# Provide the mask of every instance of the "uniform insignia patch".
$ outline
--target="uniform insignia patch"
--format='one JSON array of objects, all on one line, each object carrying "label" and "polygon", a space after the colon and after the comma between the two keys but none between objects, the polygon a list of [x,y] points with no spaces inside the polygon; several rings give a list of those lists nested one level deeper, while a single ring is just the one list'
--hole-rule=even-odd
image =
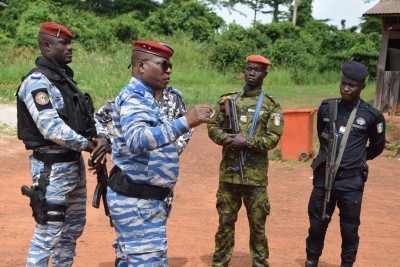
[{"label": "uniform insignia patch", "polygon": [[47,94],[48,93],[42,92],[40,92],[36,94],[35,99],[36,103],[38,103],[38,104],[43,106],[48,104],[49,102],[49,98]]},{"label": "uniform insignia patch", "polygon": [[31,78],[34,79],[40,79],[42,76],[43,75],[39,72],[35,72],[31,74]]},{"label": "uniform insignia patch", "polygon": [[48,92],[46,88],[39,88],[41,89],[37,89],[31,92],[33,100],[38,111],[42,111],[43,110],[52,108],[52,106],[51,101],[50,101]]},{"label": "uniform insignia patch", "polygon": [[275,127],[276,126],[280,126],[281,120],[281,115],[278,113],[272,113],[271,116],[272,120],[273,119]]},{"label": "uniform insignia patch", "polygon": [[382,133],[384,129],[383,128],[383,123],[379,123],[378,125],[377,123],[377,131],[378,133]]},{"label": "uniform insignia patch", "polygon": [[357,118],[356,122],[357,124],[363,126],[361,125],[366,125],[366,120],[363,118]]}]

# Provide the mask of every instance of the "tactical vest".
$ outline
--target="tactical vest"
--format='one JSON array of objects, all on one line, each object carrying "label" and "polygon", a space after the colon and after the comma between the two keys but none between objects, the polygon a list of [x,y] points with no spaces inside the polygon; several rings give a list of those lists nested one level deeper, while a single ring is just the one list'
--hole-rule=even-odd
[{"label": "tactical vest", "polygon": [[[48,68],[40,66],[32,70],[25,76],[21,79],[23,80],[34,72],[39,72],[46,76],[52,84],[53,84],[58,88],[62,95],[64,102],[63,110],[57,110],[59,117],[74,131],[88,139],[96,137],[95,121],[93,117],[94,111],[93,101],[89,94],[80,92],[75,83],[70,79],[61,73],[58,73]],[[24,142],[26,149],[33,149],[56,144],[45,139],[38,129],[29,112],[24,102],[18,97],[17,98],[18,138]],[[19,87],[16,94],[18,96]]]}]

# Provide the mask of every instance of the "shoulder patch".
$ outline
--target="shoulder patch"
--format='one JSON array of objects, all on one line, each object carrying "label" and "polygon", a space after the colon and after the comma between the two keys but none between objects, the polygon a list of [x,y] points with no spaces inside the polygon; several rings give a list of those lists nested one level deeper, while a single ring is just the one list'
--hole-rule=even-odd
[{"label": "shoulder patch", "polygon": [[48,92],[46,88],[41,88],[35,90],[31,93],[34,100],[35,105],[38,110],[39,111],[52,108],[52,105],[49,98]]}]

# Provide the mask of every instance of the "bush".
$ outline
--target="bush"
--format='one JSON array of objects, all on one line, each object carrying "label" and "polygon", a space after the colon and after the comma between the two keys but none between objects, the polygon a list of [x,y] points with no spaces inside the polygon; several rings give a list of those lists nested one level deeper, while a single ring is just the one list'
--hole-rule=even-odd
[{"label": "bush", "polygon": [[17,46],[22,46],[37,47],[37,37],[40,26],[43,22],[48,21],[54,21],[55,17],[51,10],[51,6],[48,5],[41,1],[37,1],[37,2],[29,4],[27,9],[21,16],[19,20],[19,24],[16,29],[15,44]]},{"label": "bush", "polygon": [[129,42],[133,40],[139,39],[145,34],[145,30],[142,22],[138,19],[139,15],[135,12],[131,12],[119,16],[111,20],[110,24],[113,32],[118,40],[122,42]]},{"label": "bush", "polygon": [[232,70],[236,72],[243,72],[244,70],[246,57],[251,53],[254,46],[254,41],[248,39],[242,42],[232,41],[223,41],[216,44],[213,48],[211,55],[211,62],[213,62],[216,68],[222,71],[227,71]]},{"label": "bush", "polygon": [[62,12],[58,18],[59,23],[65,25],[73,34],[75,38],[75,41],[79,42],[82,47],[88,51],[93,51],[99,49],[109,49],[117,40],[109,21],[104,17],[100,17],[88,12],[74,9],[67,9],[63,12]]}]

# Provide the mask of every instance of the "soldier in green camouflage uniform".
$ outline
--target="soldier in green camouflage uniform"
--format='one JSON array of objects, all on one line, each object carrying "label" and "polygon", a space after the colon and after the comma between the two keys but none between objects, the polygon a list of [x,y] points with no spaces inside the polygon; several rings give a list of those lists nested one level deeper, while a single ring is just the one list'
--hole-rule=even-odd
[{"label": "soldier in green camouflage uniform", "polygon": [[[262,99],[262,104],[255,130],[253,136],[249,136],[249,131],[262,88],[263,81],[267,74],[267,68],[271,63],[265,58],[259,55],[248,56],[245,72],[245,86],[236,99],[236,103],[241,133],[237,134],[230,134],[224,131],[224,122],[226,118],[224,110],[224,103],[226,99],[234,99],[237,93],[223,95],[220,99],[215,113],[208,125],[208,133],[212,141],[219,145],[223,146],[222,152],[223,156],[220,166],[219,186],[216,197],[217,201],[216,205],[219,216],[219,227],[215,237],[216,246],[212,264],[213,267],[222,266],[227,266],[231,258],[234,247],[235,224],[239,210],[243,202],[246,208],[250,229],[250,252],[254,266],[268,266],[268,259],[269,255],[268,242],[265,232],[266,218],[270,211],[270,206],[266,188],[268,181],[267,173],[268,165],[268,151],[274,148],[278,143],[283,130],[283,119],[280,105],[275,102],[272,98],[266,95]],[[243,184],[239,171],[232,171],[232,168],[239,165],[239,151],[243,151],[246,156],[243,171],[246,182]]]}]

